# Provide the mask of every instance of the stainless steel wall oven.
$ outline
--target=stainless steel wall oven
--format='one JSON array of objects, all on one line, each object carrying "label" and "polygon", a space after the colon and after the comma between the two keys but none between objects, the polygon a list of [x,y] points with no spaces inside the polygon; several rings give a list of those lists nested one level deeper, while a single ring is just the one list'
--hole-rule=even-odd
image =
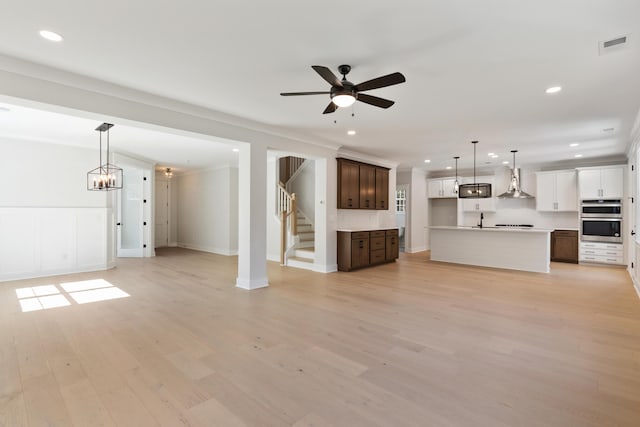
[{"label": "stainless steel wall oven", "polygon": [[622,243],[622,200],[582,200],[580,213],[581,211],[581,240],[585,241]]}]

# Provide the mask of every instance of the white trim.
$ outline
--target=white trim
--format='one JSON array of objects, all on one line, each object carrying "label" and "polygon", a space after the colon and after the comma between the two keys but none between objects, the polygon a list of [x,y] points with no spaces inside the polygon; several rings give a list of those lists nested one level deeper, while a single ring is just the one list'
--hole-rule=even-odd
[{"label": "white trim", "polygon": [[236,287],[247,290],[252,290],[267,287],[269,286],[268,280],[265,276],[265,278],[257,279],[250,280],[237,278],[236,281]]},{"label": "white trim", "polygon": [[45,277],[60,276],[71,274],[91,272],[104,271],[117,267],[114,261],[106,265],[100,264],[93,266],[85,266],[81,268],[76,268],[61,270],[56,270],[42,271],[34,275],[14,274],[3,275],[0,279],[0,283],[10,281],[32,279]]},{"label": "white trim", "polygon": [[313,264],[313,268],[312,271],[320,273],[326,273],[324,274],[336,272],[338,271],[338,265],[336,264],[329,265],[317,264]]},{"label": "white trim", "polygon": [[397,167],[398,163],[390,161],[389,160],[365,154],[347,150],[341,149],[336,153],[336,158],[344,158],[356,161],[370,163],[380,166],[387,167],[393,169]]},{"label": "white trim", "polygon": [[178,242],[177,247],[194,250],[211,253],[220,255],[231,256],[235,256],[239,254],[237,250],[234,251],[226,249],[213,247],[196,245],[188,244],[182,242]]},{"label": "white trim", "polygon": [[421,247],[409,248],[405,248],[405,252],[408,253],[415,253],[427,251],[429,249],[425,246],[419,246]]}]

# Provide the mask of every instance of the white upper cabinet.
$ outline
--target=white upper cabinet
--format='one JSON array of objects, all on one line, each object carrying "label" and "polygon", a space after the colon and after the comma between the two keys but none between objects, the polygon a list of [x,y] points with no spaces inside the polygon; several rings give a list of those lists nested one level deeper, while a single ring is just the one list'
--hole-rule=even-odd
[{"label": "white upper cabinet", "polygon": [[428,182],[428,198],[457,198],[458,196],[454,190],[455,178],[446,178],[444,179],[430,179]]},{"label": "white upper cabinet", "polygon": [[[461,199],[462,210],[466,212],[495,212],[496,210],[495,198],[496,190],[494,177],[476,177],[475,183],[489,183],[492,187],[492,197],[486,198],[465,198]],[[474,181],[472,177],[470,178],[464,178],[463,183],[473,183]]]},{"label": "white upper cabinet", "polygon": [[578,174],[579,190],[580,199],[623,199],[623,188],[624,166],[613,166],[608,167],[579,170]]},{"label": "white upper cabinet", "polygon": [[463,211],[468,212],[495,212],[495,200],[494,196],[489,198],[474,198],[462,199],[462,207]]},{"label": "white upper cabinet", "polygon": [[536,173],[537,188],[536,195],[536,209],[539,211],[549,211],[553,212],[568,211],[578,211],[577,190],[577,182],[575,169],[568,171],[563,171],[541,172]]}]

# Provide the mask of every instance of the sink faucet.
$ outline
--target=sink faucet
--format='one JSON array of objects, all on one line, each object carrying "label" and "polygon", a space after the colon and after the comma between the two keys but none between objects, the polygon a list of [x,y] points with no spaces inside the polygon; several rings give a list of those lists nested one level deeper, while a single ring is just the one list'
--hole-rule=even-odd
[{"label": "sink faucet", "polygon": [[480,221],[478,225],[479,228],[483,228],[483,222],[484,216],[482,212],[480,214]]}]

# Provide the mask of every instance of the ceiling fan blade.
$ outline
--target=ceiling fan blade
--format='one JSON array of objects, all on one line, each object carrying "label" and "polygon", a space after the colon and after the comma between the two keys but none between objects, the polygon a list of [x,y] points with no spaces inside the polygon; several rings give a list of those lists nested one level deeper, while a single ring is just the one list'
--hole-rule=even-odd
[{"label": "ceiling fan blade", "polygon": [[337,87],[342,88],[343,86],[341,82],[335,74],[329,69],[323,66],[313,65],[312,68],[326,81],[333,86]]},{"label": "ceiling fan blade", "polygon": [[392,106],[396,102],[378,97],[360,93],[358,93],[356,99],[359,101],[375,106],[382,108],[388,108]]},{"label": "ceiling fan blade", "polygon": [[339,107],[332,102],[330,102],[330,103],[323,112],[323,114],[327,114],[335,112],[338,108]]},{"label": "ceiling fan blade", "polygon": [[354,89],[359,92],[360,91],[365,91],[385,87],[405,82],[406,80],[403,74],[397,72],[391,74],[369,80],[356,85]]},{"label": "ceiling fan blade", "polygon": [[330,92],[324,91],[320,92],[296,92],[284,93],[280,93],[281,96],[296,96],[309,95],[313,95],[330,94]]}]

